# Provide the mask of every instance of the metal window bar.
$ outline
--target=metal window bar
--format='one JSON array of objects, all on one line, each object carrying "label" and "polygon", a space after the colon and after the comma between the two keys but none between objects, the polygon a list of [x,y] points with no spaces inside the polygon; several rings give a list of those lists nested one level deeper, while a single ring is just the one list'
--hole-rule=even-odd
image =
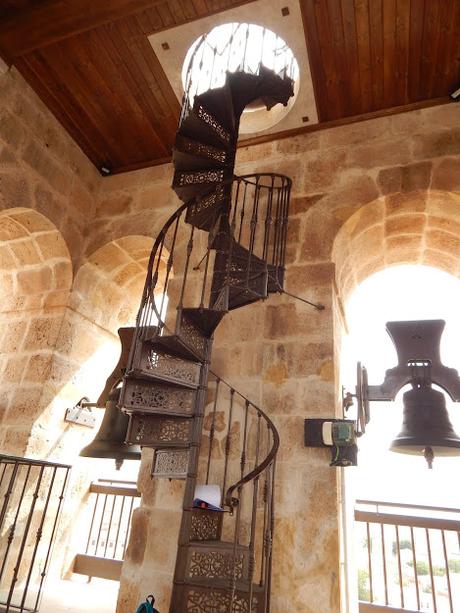
[{"label": "metal window bar", "polygon": [[105,480],[99,480],[90,485],[90,494],[88,506],[91,511],[91,517],[86,544],[85,555],[114,560],[123,560],[129,536],[132,513],[140,504],[140,494],[136,487],[134,482],[129,482]]},{"label": "metal window bar", "polygon": [[29,611],[33,613],[39,611],[42,593],[52,554],[52,547],[57,533],[60,515],[70,472],[70,465],[17,457],[1,454],[0,459],[0,496],[3,500],[0,515],[1,534],[0,539],[1,576],[0,581],[0,606],[2,613]]}]

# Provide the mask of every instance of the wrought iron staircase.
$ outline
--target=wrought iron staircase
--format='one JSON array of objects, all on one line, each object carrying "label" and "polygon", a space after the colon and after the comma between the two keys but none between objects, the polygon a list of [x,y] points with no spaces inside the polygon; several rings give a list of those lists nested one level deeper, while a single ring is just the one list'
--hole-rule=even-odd
[{"label": "wrought iron staircase", "polygon": [[[280,75],[261,65],[254,75],[239,71],[227,74],[224,85],[191,97],[191,81],[186,91],[173,157],[175,168],[173,188],[184,203],[167,221],[156,240],[149,261],[147,277],[135,328],[124,336],[133,340],[123,379],[120,407],[131,417],[127,441],[156,449],[152,476],[185,479],[185,491],[171,606],[171,613],[269,612],[275,463],[280,438],[268,415],[209,370],[214,331],[227,312],[266,298],[283,287],[288,210],[291,180],[283,175],[264,173],[238,177],[233,174],[240,116],[246,106],[257,100],[269,108],[278,103],[286,104],[293,92],[292,81],[284,72]],[[221,485],[223,511],[194,508],[195,486],[210,483]]]}]

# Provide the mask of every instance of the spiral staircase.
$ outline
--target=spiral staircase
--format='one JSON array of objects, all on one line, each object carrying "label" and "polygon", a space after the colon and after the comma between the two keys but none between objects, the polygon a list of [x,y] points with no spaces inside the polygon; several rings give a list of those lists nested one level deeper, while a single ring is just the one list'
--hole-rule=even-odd
[{"label": "spiral staircase", "polygon": [[[269,612],[270,606],[271,549],[274,519],[274,475],[279,436],[266,413],[209,370],[214,331],[227,312],[264,299],[283,288],[290,179],[270,172],[238,177],[233,174],[240,116],[248,104],[264,104],[268,110],[277,103],[286,105],[294,89],[286,68],[281,75],[260,64],[254,74],[240,70],[226,73],[224,84],[193,96],[186,90],[173,156],[175,171],[173,188],[183,202],[158,234],[150,258],[145,286],[135,328],[123,330],[124,347],[131,346],[125,362],[120,408],[131,417],[126,441],[155,449],[152,477],[185,480],[185,493],[170,611],[174,613]],[[193,507],[196,484],[218,484],[222,491],[221,511]]]}]

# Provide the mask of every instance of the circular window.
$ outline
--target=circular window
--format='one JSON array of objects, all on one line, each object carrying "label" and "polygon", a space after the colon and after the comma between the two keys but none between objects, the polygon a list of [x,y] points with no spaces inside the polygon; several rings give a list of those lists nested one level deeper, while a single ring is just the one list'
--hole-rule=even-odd
[{"label": "circular window", "polygon": [[192,104],[195,96],[211,89],[222,87],[226,80],[227,72],[245,72],[251,74],[258,74],[261,65],[272,70],[282,77],[286,76],[294,80],[294,94],[286,108],[278,104],[268,112],[262,102],[258,101],[246,107],[240,122],[240,133],[249,133],[263,131],[278,123],[289,111],[295,100],[299,87],[299,71],[298,64],[291,50],[283,39],[269,29],[255,24],[239,23],[227,23],[215,27],[208,33],[196,39],[187,52],[182,69],[182,85]]}]

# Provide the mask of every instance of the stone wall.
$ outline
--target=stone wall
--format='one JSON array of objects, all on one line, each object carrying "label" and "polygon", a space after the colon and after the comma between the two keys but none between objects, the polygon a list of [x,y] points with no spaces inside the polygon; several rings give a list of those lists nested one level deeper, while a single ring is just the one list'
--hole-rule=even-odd
[{"label": "stone wall", "polygon": [[[281,447],[277,472],[276,536],[274,546],[273,611],[297,610],[307,613],[335,613],[347,604],[339,602],[339,471],[329,467],[329,451],[306,449],[303,444],[303,420],[307,417],[332,417],[339,409],[339,368],[340,340],[344,330],[344,302],[356,284],[381,267],[411,261],[440,266],[457,275],[458,270],[455,255],[460,234],[453,221],[459,216],[455,205],[460,187],[460,137],[458,105],[446,105],[308,134],[238,150],[237,174],[267,171],[285,173],[293,179],[288,251],[286,290],[327,307],[321,312],[286,296],[271,297],[267,302],[249,306],[227,315],[215,334],[212,368],[270,414],[281,434]],[[164,491],[164,485],[140,478],[140,488],[148,491],[138,517],[125,564],[118,613],[126,611],[150,589],[156,591],[161,609],[167,609],[171,573],[175,562],[170,548],[178,523],[159,520],[166,503],[175,515],[180,508],[181,488]],[[160,169],[131,173],[125,191],[138,175],[135,202],[142,202],[144,193],[165,193],[172,178],[172,166],[165,166],[160,179]],[[173,196],[163,214],[165,219],[176,202]],[[127,219],[135,220],[134,209]],[[117,189],[123,179],[116,177]]]},{"label": "stone wall", "polygon": [[[212,368],[267,412],[280,430],[281,446],[278,466],[273,578],[273,612],[337,613],[339,609],[339,524],[338,471],[328,467],[329,452],[303,447],[303,420],[307,417],[335,415],[339,404],[339,350],[343,324],[343,303],[356,285],[378,268],[406,261],[430,263],[458,275],[460,163],[459,105],[451,104],[307,134],[238,150],[237,173],[280,172],[293,178],[286,286],[289,291],[326,307],[322,312],[282,295],[228,314],[216,333]],[[95,435],[72,426],[65,429],[62,419],[65,407],[83,395],[96,396],[117,358],[116,326],[133,322],[152,239],[179,203],[171,189],[171,164],[102,179],[15,71],[0,75],[0,211],[2,288],[10,300],[2,311],[2,384],[0,400],[3,433],[15,428],[22,430],[24,452],[57,460],[72,456]],[[144,502],[135,516],[121,586],[118,613],[128,613],[151,590],[159,595],[159,610],[166,610],[175,553],[182,484],[151,481],[148,472],[151,454],[146,450],[139,480]],[[80,475],[75,480],[71,508],[76,513],[87,481]],[[3,451],[11,450],[6,436]]]}]

